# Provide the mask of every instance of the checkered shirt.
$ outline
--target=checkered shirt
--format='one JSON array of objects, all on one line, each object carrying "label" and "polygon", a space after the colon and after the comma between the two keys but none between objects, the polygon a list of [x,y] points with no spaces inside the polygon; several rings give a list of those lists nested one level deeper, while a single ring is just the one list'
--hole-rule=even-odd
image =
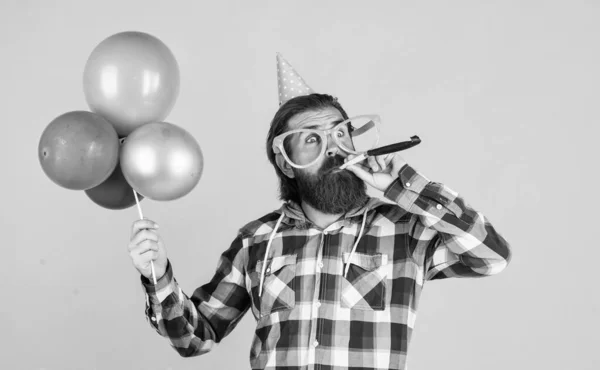
[{"label": "checkered shirt", "polygon": [[[364,206],[350,212],[324,230],[311,223],[296,203],[289,203],[242,228],[229,248],[221,256],[214,276],[210,282],[197,288],[189,298],[177,284],[170,261],[164,276],[155,285],[142,276],[142,283],[146,292],[146,315],[151,326],[182,356],[196,356],[208,352],[229,334],[249,309],[257,323],[249,354],[251,369],[311,369],[331,370],[354,369],[406,369],[407,353],[424,281],[456,277],[483,277],[497,274],[507,266],[511,258],[510,246],[483,215],[469,206],[458,194],[443,184],[432,182],[406,164],[398,173],[398,177],[383,194],[388,202],[373,198]],[[258,294],[262,268],[266,262],[262,296]],[[355,251],[351,251],[360,231],[365,216],[364,231]],[[265,253],[269,237],[275,232],[267,259]],[[283,211],[284,216],[278,230],[273,230]],[[348,263],[348,273],[344,278],[344,269]]]}]

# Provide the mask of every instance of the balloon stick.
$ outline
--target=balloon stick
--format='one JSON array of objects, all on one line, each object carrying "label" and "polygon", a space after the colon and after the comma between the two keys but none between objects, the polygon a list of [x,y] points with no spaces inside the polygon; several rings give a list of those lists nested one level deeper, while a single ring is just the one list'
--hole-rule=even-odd
[{"label": "balloon stick", "polygon": [[[140,219],[144,219],[143,215],[139,200],[137,194],[137,193],[134,189],[133,191],[136,202],[137,207]],[[151,267],[153,280],[155,285],[157,284],[157,283],[154,266],[152,260],[150,260]]]}]

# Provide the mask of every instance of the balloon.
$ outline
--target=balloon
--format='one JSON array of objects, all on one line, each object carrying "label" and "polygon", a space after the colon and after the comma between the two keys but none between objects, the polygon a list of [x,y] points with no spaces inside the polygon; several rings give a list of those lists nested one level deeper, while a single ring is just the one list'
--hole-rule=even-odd
[{"label": "balloon", "polygon": [[180,127],[170,123],[162,122],[145,124],[137,129],[127,137],[122,148],[120,160],[121,168],[126,179],[137,192],[152,200],[163,201],[174,200],[188,194],[196,185],[201,177],[203,166],[203,156],[199,145],[190,133]]},{"label": "balloon", "polygon": [[101,115],[111,122],[120,136],[127,136],[138,127],[149,122],[158,122],[164,120],[172,109],[179,94],[180,77],[178,64],[173,54],[165,44],[154,36],[145,33],[134,31],[118,33],[105,39],[93,50],[86,63],[83,78],[83,83],[85,98],[92,111]]},{"label": "balloon", "polygon": [[119,142],[117,134],[111,124],[101,116],[91,112],[81,111],[72,111],[59,116],[49,123],[43,132],[38,145],[38,157],[44,172],[52,181],[61,186],[73,190],[85,190],[97,186],[106,180],[116,167],[119,159]]},{"label": "balloon", "polygon": [[[101,184],[91,189],[85,190],[86,195],[96,204],[102,207],[113,210],[120,210],[128,208],[136,204],[136,202],[132,187],[127,182],[121,170],[119,162],[115,169],[108,179]],[[140,202],[145,198],[141,195],[137,195]]]}]

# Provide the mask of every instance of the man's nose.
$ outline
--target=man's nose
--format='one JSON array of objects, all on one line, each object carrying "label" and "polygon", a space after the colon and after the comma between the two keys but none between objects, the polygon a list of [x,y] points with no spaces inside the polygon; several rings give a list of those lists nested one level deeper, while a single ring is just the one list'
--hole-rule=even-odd
[{"label": "man's nose", "polygon": [[332,157],[342,153],[344,151],[340,150],[340,149],[336,142],[330,137],[328,141],[328,146],[326,150],[326,156],[328,156]]}]

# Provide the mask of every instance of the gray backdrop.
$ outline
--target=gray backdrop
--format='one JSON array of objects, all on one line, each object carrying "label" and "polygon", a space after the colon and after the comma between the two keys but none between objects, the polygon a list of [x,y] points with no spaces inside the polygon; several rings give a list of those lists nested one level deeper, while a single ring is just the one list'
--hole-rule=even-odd
[{"label": "gray backdrop", "polygon": [[142,201],[144,215],[159,222],[176,277],[188,294],[212,277],[219,255],[231,243],[239,226],[278,207],[276,176],[265,155],[264,144],[269,122],[277,108],[275,53],[280,52],[316,91],[336,94],[350,115],[373,113],[381,114],[385,144],[419,134],[424,143],[404,154],[406,160],[432,180],[442,182],[463,195],[471,205],[485,214],[514,248],[513,263],[500,275],[478,280],[446,280],[426,284],[408,357],[410,369],[597,369],[598,282],[596,263],[600,258],[595,232],[598,201],[597,139],[600,50],[600,9],[597,1],[328,1],[236,1],[2,1],[0,7],[2,134],[2,215],[0,235],[4,262],[0,268],[2,348],[1,369],[246,369],[255,320],[249,314],[212,354],[183,360],[146,324],[141,283],[126,251],[131,224],[138,216],[135,208],[111,212],[92,203],[83,193],[60,188],[45,177],[37,158],[37,143],[44,128],[53,118],[69,110],[87,109],[82,88],[82,73],[87,58],[98,42],[115,33],[134,29],[155,35],[171,48],[181,67],[181,92],[168,120],[189,130],[201,145],[206,162],[202,179],[190,195],[172,202]]}]

